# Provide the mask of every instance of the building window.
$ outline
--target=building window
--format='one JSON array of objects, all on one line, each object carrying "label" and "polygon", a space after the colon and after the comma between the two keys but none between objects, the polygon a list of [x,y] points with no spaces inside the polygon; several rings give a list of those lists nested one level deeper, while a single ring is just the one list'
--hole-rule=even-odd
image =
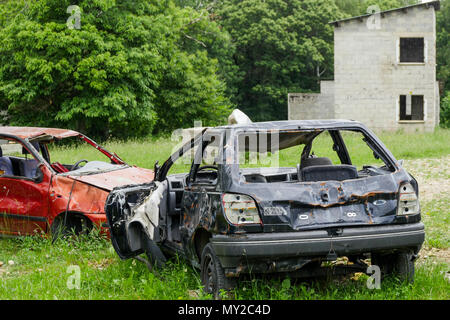
[{"label": "building window", "polygon": [[424,63],[424,38],[400,38],[400,63]]},{"label": "building window", "polygon": [[415,121],[424,121],[424,95],[400,95],[400,114],[399,121],[406,121],[410,120]]}]

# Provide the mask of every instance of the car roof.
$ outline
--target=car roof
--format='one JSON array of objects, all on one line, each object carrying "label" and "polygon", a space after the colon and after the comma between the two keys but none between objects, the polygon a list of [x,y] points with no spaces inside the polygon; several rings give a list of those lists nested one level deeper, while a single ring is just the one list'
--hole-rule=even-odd
[{"label": "car roof", "polygon": [[257,122],[250,123],[244,124],[238,124],[228,125],[216,127],[222,129],[260,129],[283,130],[311,129],[336,128],[336,129],[343,128],[365,128],[365,126],[360,122],[352,120],[338,119],[325,119],[323,120],[289,120],[279,121]]},{"label": "car roof", "polygon": [[80,135],[80,133],[72,130],[55,128],[28,127],[22,127],[7,126],[3,127],[0,127],[0,134],[6,134],[18,137],[22,139],[28,139],[35,138],[41,136],[50,136],[54,138],[60,139]]}]

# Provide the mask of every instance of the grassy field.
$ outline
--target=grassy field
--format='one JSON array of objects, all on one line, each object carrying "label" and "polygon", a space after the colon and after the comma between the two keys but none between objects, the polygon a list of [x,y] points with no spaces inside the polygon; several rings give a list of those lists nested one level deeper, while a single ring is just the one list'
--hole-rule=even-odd
[{"label": "grassy field", "polygon": [[[172,259],[165,268],[149,272],[145,265],[135,260],[121,261],[108,241],[94,232],[90,235],[74,239],[60,240],[54,243],[44,236],[25,237],[16,239],[0,239],[0,299],[211,299],[202,293],[198,272],[183,261],[176,258]],[[426,226],[426,242],[416,263],[416,275],[414,284],[400,283],[395,277],[382,281],[380,290],[371,290],[366,287],[367,276],[360,274],[350,276],[300,281],[287,278],[249,278],[239,282],[238,287],[225,297],[231,299],[425,299],[450,299],[449,264],[449,215],[450,197],[448,187],[450,169],[448,163],[450,159],[450,130],[438,130],[433,134],[379,134],[381,139],[398,159],[405,159],[415,176],[417,172],[421,193],[426,192],[421,202],[423,220]],[[155,160],[163,161],[169,156],[175,143],[169,139],[147,139],[126,142],[114,141],[104,144],[106,148],[117,153],[129,163],[152,169]],[[72,163],[83,158],[94,160],[96,151],[87,147],[74,146],[52,149],[52,159],[64,163]],[[280,157],[282,165],[289,166],[298,162],[298,150],[290,150]],[[79,266],[81,280],[79,288],[70,289],[72,272],[69,266]],[[352,152],[355,164],[370,161],[370,156],[356,148]],[[315,153],[320,155],[326,151],[325,144],[317,146]],[[432,188],[435,181],[439,182],[440,190]]]},{"label": "grassy field", "polygon": [[[450,130],[446,129],[438,129],[433,133],[424,133],[420,134],[412,133],[407,134],[399,132],[393,133],[380,133],[378,136],[398,160],[407,159],[434,158],[450,154]],[[126,141],[112,141],[102,144],[103,147],[118,154],[122,159],[131,164],[146,168],[153,168],[155,161],[159,161],[160,165],[173,153],[179,142],[178,140],[173,141],[169,138],[163,138],[157,139],[149,138]],[[94,160],[103,160],[99,156],[99,152],[87,144],[79,144],[75,147],[62,147],[51,149],[51,155],[52,161],[56,161],[72,164],[81,159]],[[354,163],[358,165],[370,163],[373,161],[373,157],[362,143],[360,138],[355,135],[343,135]],[[301,149],[294,147],[280,152],[280,164],[284,166],[295,166],[299,160]],[[331,157],[333,161],[337,161],[337,157],[330,150],[330,145],[328,136],[318,140],[318,144],[314,145],[313,150],[317,156],[323,155]],[[179,169],[186,169],[185,166]]]}]

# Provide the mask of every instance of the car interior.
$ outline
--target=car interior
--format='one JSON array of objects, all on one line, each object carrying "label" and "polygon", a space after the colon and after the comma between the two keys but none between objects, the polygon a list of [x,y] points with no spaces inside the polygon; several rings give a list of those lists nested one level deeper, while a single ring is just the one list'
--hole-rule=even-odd
[{"label": "car interior", "polygon": [[[181,241],[181,237],[179,229],[182,218],[183,197],[186,185],[200,185],[206,187],[213,187],[217,184],[218,180],[217,153],[218,147],[213,138],[204,144],[201,151],[195,146],[183,155],[191,159],[186,162],[192,164],[192,157],[196,156],[201,158],[201,164],[197,166],[193,166],[189,165],[190,169],[190,173],[178,173],[167,175],[166,179],[162,182],[163,194],[163,199],[161,199],[160,211],[161,223],[167,226],[167,239],[172,242],[177,242]],[[179,159],[175,161],[183,162],[183,160]]]},{"label": "car interior", "polygon": [[56,172],[62,174],[70,172],[72,174],[78,174],[91,173],[95,171],[104,171],[117,169],[117,167],[113,161],[100,161],[108,159],[107,157],[99,152],[97,154],[100,160],[94,159],[89,160],[77,157],[71,161],[58,159],[51,159],[48,147],[49,144],[60,146],[64,146],[65,144],[77,142],[79,141],[78,137],[71,137],[60,140],[54,139],[50,136],[44,136],[36,139],[31,142],[35,147],[35,149],[40,151],[42,156]]},{"label": "car interior", "polygon": [[[331,131],[297,132],[279,133],[279,144],[278,149],[268,145],[264,150],[260,150],[261,146],[252,149],[248,144],[243,136],[240,142],[240,150],[245,153],[254,152],[258,153],[271,152],[283,152],[284,149],[293,148],[298,148],[302,149],[300,158],[295,168],[267,167],[246,168],[245,165],[240,170],[242,183],[264,183],[287,182],[295,183],[304,182],[329,181],[329,180],[340,181],[361,178],[373,175],[387,174],[389,171],[383,162],[381,167],[369,165],[363,165],[360,171],[352,162],[349,152],[340,132],[336,130],[329,130]],[[313,152],[314,144],[318,137],[330,140],[329,145],[329,149],[324,154],[332,156],[336,159],[334,164],[330,157],[326,156],[318,156]],[[368,145],[365,137],[358,133],[363,145],[357,148],[365,147],[367,152],[373,157],[374,162],[382,162],[375,152]],[[319,150],[323,153],[323,141],[319,146]]]},{"label": "car interior", "polygon": [[2,171],[4,176],[23,177],[27,178],[32,179],[36,176],[36,171],[38,167],[39,162],[29,153],[27,149],[20,144],[16,143],[8,143],[0,145],[0,171]]}]

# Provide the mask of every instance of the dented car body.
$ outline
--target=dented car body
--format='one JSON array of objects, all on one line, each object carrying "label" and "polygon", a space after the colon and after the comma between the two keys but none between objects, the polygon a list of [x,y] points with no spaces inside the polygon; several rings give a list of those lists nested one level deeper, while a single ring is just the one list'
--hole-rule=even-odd
[{"label": "dented car body", "polygon": [[[352,262],[353,270],[367,266],[361,261],[370,256],[386,274],[397,270],[411,278],[414,260],[424,240],[424,227],[421,222],[417,182],[374,134],[361,123],[347,120],[309,120],[256,123],[204,129],[202,133],[174,153],[156,172],[154,183],[115,188],[108,197],[106,208],[113,244],[120,257],[124,259],[146,252],[151,260],[162,263],[167,255],[175,252],[185,257],[202,271],[202,281],[207,291],[215,294],[243,273],[261,273],[284,272],[311,275],[322,266],[322,261],[333,261],[345,255]],[[345,140],[362,142],[380,166],[364,165],[358,170]],[[190,171],[185,173],[168,174],[171,167],[185,155],[192,155]],[[325,150],[324,144],[315,144],[323,137],[329,139],[330,157],[316,156],[314,152]],[[279,167],[280,158],[287,163],[298,163],[290,167]],[[298,150],[298,158],[293,157],[293,150]],[[361,136],[356,141],[351,134]],[[358,154],[361,148],[351,148]]]},{"label": "dented car body", "polygon": [[[66,230],[73,229],[77,232],[97,226],[108,232],[104,207],[108,193],[115,187],[132,183],[153,181],[154,176],[152,170],[142,169],[128,165],[115,154],[106,150],[84,135],[75,131],[62,129],[23,127],[0,127],[0,236],[17,236],[53,231],[60,227]],[[74,164],[62,164],[51,159],[50,151],[48,146],[56,141],[65,141],[71,138],[89,145],[95,153],[107,161],[89,161],[82,159]]]}]

